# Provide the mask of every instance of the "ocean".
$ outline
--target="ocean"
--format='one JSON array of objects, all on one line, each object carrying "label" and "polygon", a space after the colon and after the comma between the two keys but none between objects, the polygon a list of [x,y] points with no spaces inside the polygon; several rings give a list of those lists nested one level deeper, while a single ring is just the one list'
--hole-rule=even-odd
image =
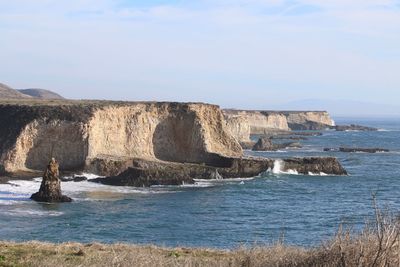
[{"label": "ocean", "polygon": [[[354,123],[379,128],[378,132],[343,132],[327,131],[321,136],[310,137],[304,141],[302,149],[291,149],[274,152],[244,152],[249,155],[279,159],[297,156],[336,156],[349,172],[349,176],[298,175],[294,172],[281,172],[279,168],[250,179],[199,181],[194,185],[168,186],[147,188],[115,187],[86,182],[62,182],[63,193],[75,199],[74,203],[54,204],[40,204],[29,200],[30,195],[39,189],[40,178],[29,181],[12,181],[8,184],[0,184],[0,240],[26,241],[33,240],[56,242],[74,241],[88,243],[88,242],[150,244],[169,246],[232,248],[240,246],[269,245],[280,240],[290,245],[316,246],[332,237],[341,223],[357,231],[373,216],[372,194],[376,194],[379,205],[395,213],[400,212],[400,119],[352,119],[336,118],[338,124]],[[390,152],[373,154],[359,153],[323,152],[323,148],[340,146],[371,147],[388,148]]]}]

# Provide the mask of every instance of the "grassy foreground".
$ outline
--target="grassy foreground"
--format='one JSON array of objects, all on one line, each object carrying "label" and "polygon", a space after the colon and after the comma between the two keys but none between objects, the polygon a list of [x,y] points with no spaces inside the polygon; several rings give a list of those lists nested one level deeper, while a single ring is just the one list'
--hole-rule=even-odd
[{"label": "grassy foreground", "polygon": [[238,249],[230,251],[205,249],[189,249],[181,248],[171,249],[152,246],[141,246],[118,244],[113,245],[68,243],[60,244],[53,244],[36,242],[16,243],[0,242],[0,266],[102,266],[242,266],[351,266],[400,266],[400,253],[398,232],[394,232],[389,228],[384,236],[380,236],[366,232],[356,237],[352,237],[347,233],[337,235],[334,240],[324,246],[307,250],[302,248],[290,247],[279,244],[268,247],[257,247],[250,249]]},{"label": "grassy foreground", "polygon": [[243,267],[258,266],[348,266],[361,267],[400,266],[400,219],[383,213],[376,209],[375,221],[366,225],[362,232],[354,233],[340,229],[335,237],[330,241],[317,247],[308,249],[286,246],[280,243],[267,247],[239,248],[235,250],[192,249],[184,248],[164,248],[153,246],[140,246],[120,244],[109,245],[97,244],[85,244],[73,243],[55,244],[36,242],[15,243],[9,242],[0,242],[0,266],[36,266],[40,267],[53,266],[161,266],[239,266]]}]

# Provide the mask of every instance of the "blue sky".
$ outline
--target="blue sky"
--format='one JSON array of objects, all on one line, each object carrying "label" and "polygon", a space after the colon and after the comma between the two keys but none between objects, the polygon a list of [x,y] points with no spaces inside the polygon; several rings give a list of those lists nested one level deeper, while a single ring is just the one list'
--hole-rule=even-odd
[{"label": "blue sky", "polygon": [[0,59],[0,81],[16,88],[37,87],[52,89],[70,98],[87,98],[106,99],[199,101],[215,103],[227,107],[266,109],[273,106],[303,99],[345,99],[399,106],[400,88],[400,0],[201,0],[197,1],[175,0],[139,1],[119,0],[20,0],[6,1],[0,0]]}]

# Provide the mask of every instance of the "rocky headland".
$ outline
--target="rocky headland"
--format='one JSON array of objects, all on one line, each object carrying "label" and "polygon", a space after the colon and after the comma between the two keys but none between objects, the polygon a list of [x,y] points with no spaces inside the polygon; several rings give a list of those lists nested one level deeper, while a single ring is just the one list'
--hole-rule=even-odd
[{"label": "rocky headland", "polygon": [[275,135],[285,133],[296,130],[322,130],[329,129],[334,126],[334,122],[326,111],[257,111],[235,110],[229,109],[223,111],[228,127],[234,136],[241,142],[249,142],[252,135]]},{"label": "rocky headland", "polygon": [[[61,171],[86,171],[120,180],[125,179],[130,181],[117,183],[138,186],[160,184],[179,184],[199,179],[251,177],[274,167],[274,161],[269,159],[244,158],[241,146],[225,120],[223,112],[218,106],[199,103],[141,102],[86,101],[55,100],[47,101],[31,100],[0,100],[0,171],[4,174],[17,174],[21,172],[37,171],[46,168],[49,158],[53,157],[57,158]],[[347,173],[343,169],[335,168],[315,167],[317,171],[321,168],[327,173],[342,175]],[[298,161],[298,165],[292,165],[294,170],[301,169],[304,162]],[[322,165],[320,158],[307,159],[308,166],[310,160]],[[334,164],[341,164],[336,160],[326,158]]]}]

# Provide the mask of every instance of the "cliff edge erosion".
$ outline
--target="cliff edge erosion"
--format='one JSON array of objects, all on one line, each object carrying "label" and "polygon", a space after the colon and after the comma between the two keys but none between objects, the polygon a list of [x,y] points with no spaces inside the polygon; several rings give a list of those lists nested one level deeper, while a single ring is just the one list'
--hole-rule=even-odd
[{"label": "cliff edge erosion", "polygon": [[[56,157],[62,171],[87,171],[121,180],[121,174],[125,180],[130,176],[130,184],[142,186],[167,183],[178,184],[186,179],[190,182],[195,178],[201,177],[205,179],[217,178],[250,177],[274,167],[274,161],[267,159],[242,158],[243,154],[241,146],[224,119],[224,115],[218,106],[199,103],[130,102],[90,101],[2,101],[0,103],[0,173],[14,173],[45,169],[49,158]],[[346,174],[338,161],[333,159],[337,167],[326,171],[323,166],[317,167],[318,171],[329,173],[334,169],[338,172],[332,174]],[[174,182],[167,182],[168,178]],[[303,164],[299,160],[299,166]]]},{"label": "cliff edge erosion", "polygon": [[241,142],[245,143],[250,141],[250,135],[261,135],[268,134],[275,131],[310,130],[324,130],[333,127],[335,124],[328,112],[324,111],[251,111],[243,110],[225,109],[223,112],[229,128],[233,135]]}]

